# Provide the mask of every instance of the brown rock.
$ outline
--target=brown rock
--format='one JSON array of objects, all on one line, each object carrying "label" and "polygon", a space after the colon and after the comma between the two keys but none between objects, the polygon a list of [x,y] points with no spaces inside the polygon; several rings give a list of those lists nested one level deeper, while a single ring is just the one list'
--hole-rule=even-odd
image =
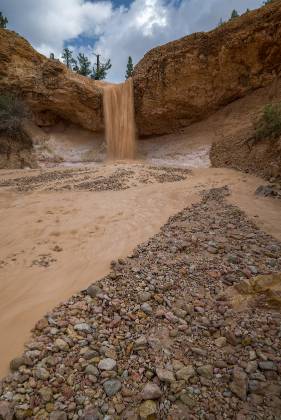
[{"label": "brown rock", "polygon": [[97,83],[90,79],[79,75],[67,69],[65,65],[55,60],[48,59],[34,50],[26,40],[14,32],[4,29],[0,29],[0,55],[1,59],[0,82],[0,92],[6,92],[19,94],[26,102],[33,112],[35,120],[39,125],[52,125],[62,119],[76,124],[84,128],[94,131],[99,131],[103,129],[102,92]]},{"label": "brown rock", "polygon": [[12,420],[13,418],[13,411],[10,404],[6,401],[0,401],[0,419],[7,420]]}]

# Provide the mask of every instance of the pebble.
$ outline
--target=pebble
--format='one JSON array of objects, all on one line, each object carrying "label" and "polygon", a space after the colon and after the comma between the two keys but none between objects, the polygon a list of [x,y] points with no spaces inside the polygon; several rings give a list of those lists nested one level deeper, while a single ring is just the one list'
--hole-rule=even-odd
[{"label": "pebble", "polygon": [[160,398],[162,394],[162,392],[160,388],[157,384],[149,382],[145,385],[143,390],[141,394],[142,399],[145,400],[155,400]]},{"label": "pebble", "polygon": [[116,366],[116,361],[110,358],[105,358],[107,359],[103,359],[99,362],[98,367],[100,370],[109,371],[113,370]]},{"label": "pebble", "polygon": [[166,369],[158,368],[156,369],[156,373],[158,377],[161,382],[169,383],[173,383],[171,382],[175,381],[175,377],[172,371]]},{"label": "pebble", "polygon": [[107,396],[111,397],[118,393],[120,390],[122,385],[120,381],[116,379],[110,379],[112,380],[107,380],[103,385],[104,390]]},{"label": "pebble", "polygon": [[69,350],[69,346],[67,342],[62,339],[59,338],[55,340],[54,345],[60,349],[62,351],[67,351]]},{"label": "pebble", "polygon": [[148,420],[153,418],[152,416],[156,414],[157,412],[157,406],[154,400],[147,400],[140,405],[139,410],[139,415],[141,419],[146,419]]}]

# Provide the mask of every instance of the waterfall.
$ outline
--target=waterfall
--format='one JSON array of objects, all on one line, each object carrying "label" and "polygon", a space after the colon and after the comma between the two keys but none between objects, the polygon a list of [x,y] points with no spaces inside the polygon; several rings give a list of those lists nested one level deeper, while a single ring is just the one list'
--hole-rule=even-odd
[{"label": "waterfall", "polygon": [[134,112],[134,101],[133,80],[130,79],[121,84],[103,84],[103,99],[105,120],[105,124],[107,148],[107,154],[109,159],[131,159],[135,157],[136,149],[136,136]]}]

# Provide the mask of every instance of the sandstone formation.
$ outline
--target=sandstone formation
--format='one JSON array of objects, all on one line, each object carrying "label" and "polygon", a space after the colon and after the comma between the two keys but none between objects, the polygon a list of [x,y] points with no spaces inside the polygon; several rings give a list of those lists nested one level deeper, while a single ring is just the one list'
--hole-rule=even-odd
[{"label": "sandstone formation", "polygon": [[26,40],[14,32],[4,29],[0,29],[0,93],[14,93],[18,95],[26,101],[34,115],[35,122],[40,126],[52,125],[60,120],[66,120],[87,129],[94,131],[101,131],[103,127],[102,94],[101,90],[94,81],[78,75],[68,70],[65,65],[55,60],[48,59],[34,50]]},{"label": "sandstone formation", "polygon": [[192,35],[156,48],[147,53],[136,67],[134,73],[136,119],[140,135],[146,136],[167,133],[188,125],[193,122],[204,118],[214,111],[237,99],[242,97],[254,90],[268,85],[281,72],[281,1],[277,0],[271,4],[226,23],[212,31],[207,33],[196,33]]}]

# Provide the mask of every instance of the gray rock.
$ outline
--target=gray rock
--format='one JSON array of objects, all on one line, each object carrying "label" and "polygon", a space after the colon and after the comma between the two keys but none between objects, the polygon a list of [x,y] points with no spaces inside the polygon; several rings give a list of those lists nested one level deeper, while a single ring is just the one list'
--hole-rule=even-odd
[{"label": "gray rock", "polygon": [[203,365],[205,366],[198,367],[197,370],[198,374],[203,377],[209,379],[211,379],[213,376],[213,366],[211,365]]},{"label": "gray rock", "polygon": [[273,371],[277,370],[277,368],[275,364],[273,362],[269,361],[262,361],[260,362],[259,363],[259,368],[262,370],[273,370]]},{"label": "gray rock", "polygon": [[169,370],[164,369],[160,368],[157,368],[156,371],[156,373],[158,377],[161,382],[170,383],[174,382],[175,381],[175,377],[173,373]]},{"label": "gray rock", "polygon": [[176,378],[179,380],[185,380],[187,383],[189,379],[194,376],[196,372],[195,371],[192,365],[188,365],[190,366],[185,366],[185,367],[181,369],[176,372]]},{"label": "gray rock", "polygon": [[145,400],[153,400],[161,398],[162,392],[159,386],[156,384],[150,382],[146,384],[141,394],[142,399]]},{"label": "gray rock", "polygon": [[122,385],[120,381],[116,379],[111,379],[104,382],[103,387],[106,394],[110,397],[114,396],[121,388]]},{"label": "gray rock", "polygon": [[102,289],[98,286],[94,284],[92,284],[92,285],[88,287],[87,292],[87,294],[93,298],[97,296],[101,293],[102,293]]},{"label": "gray rock", "polygon": [[92,331],[92,329],[90,325],[86,323],[79,323],[81,324],[76,324],[74,327],[75,330],[81,332],[87,333],[91,333]]},{"label": "gray rock", "polygon": [[110,358],[107,358],[103,359],[99,362],[98,367],[101,370],[109,371],[113,370],[116,366],[116,361]]},{"label": "gray rock", "polygon": [[85,371],[85,373],[89,375],[98,376],[99,374],[99,373],[98,369],[94,366],[90,364],[91,365],[86,366]]},{"label": "gray rock", "polygon": [[241,399],[241,400],[246,401],[247,396],[248,384],[248,377],[246,373],[240,368],[236,366],[235,366],[233,370],[233,380],[230,384],[230,388],[233,393]]},{"label": "gray rock", "polygon": [[145,313],[147,314],[151,314],[153,311],[152,307],[147,303],[143,303],[141,306],[141,310]]},{"label": "gray rock", "polygon": [[50,375],[48,371],[44,368],[42,367],[38,367],[36,368],[35,368],[34,372],[34,376],[38,379],[44,380],[48,379]]},{"label": "gray rock", "polygon": [[149,301],[151,298],[151,293],[146,291],[143,291],[145,292],[142,292],[139,294],[139,298],[140,302],[144,302],[142,303]]}]

